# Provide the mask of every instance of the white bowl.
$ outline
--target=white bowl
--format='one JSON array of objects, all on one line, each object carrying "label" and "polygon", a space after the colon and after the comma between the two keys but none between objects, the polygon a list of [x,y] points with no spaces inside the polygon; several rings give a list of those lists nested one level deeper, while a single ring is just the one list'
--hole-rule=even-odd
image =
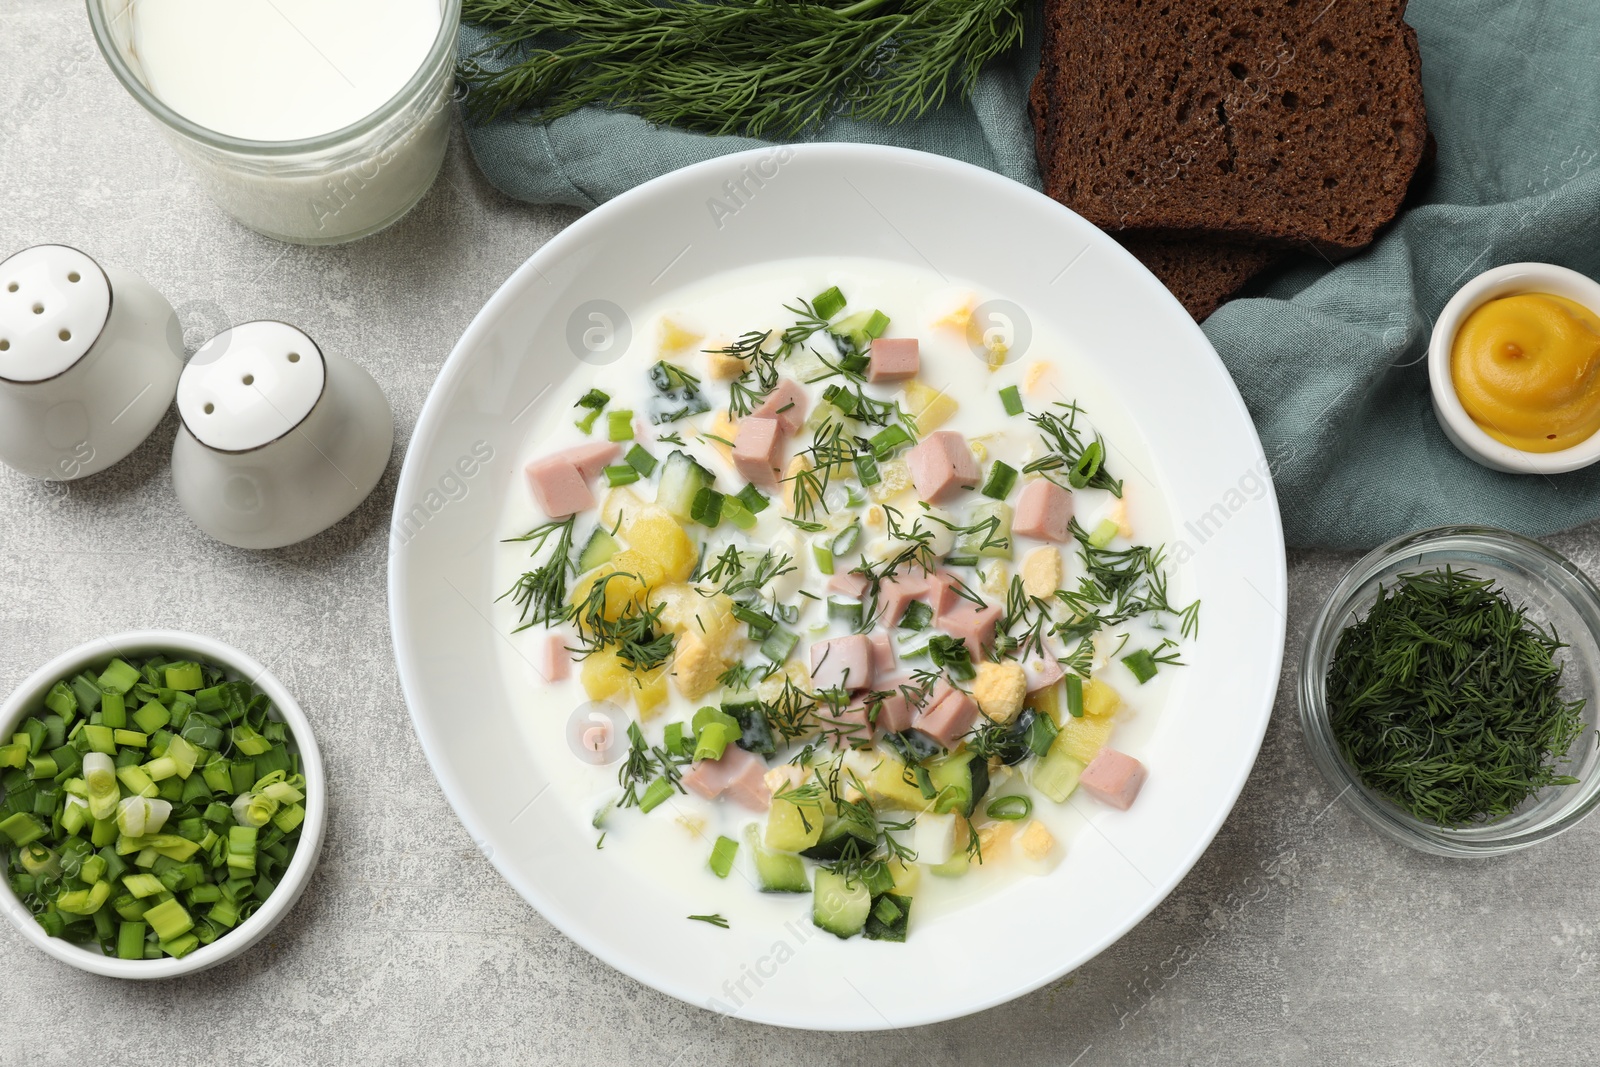
[{"label": "white bowl", "polygon": [[[1191,868],[1229,813],[1254,761],[1278,686],[1286,596],[1282,534],[1264,455],[1239,395],[1202,332],[1167,291],[1123,248],[1071,211],[1009,179],[943,157],[872,145],[812,144],[728,155],[658,178],[590,212],[537,251],[493,296],[455,347],[421,413],[401,477],[391,537],[390,614],[400,676],[420,741],[445,793],[483,853],[530,903],[581,946],[635,978],[692,1004],[771,1024],[830,1030],[880,1029],[929,1023],[977,1011],[1031,991],[1091,959],[1152,910]],[[601,304],[618,314],[672,288],[730,269],[801,256],[865,256],[938,271],[1011,300],[1070,340],[1143,435],[1150,476],[1187,548],[1174,581],[1204,598],[1202,632],[1162,714],[1139,724],[1151,777],[1133,810],[1119,813],[1084,800],[1071,805],[1083,822],[1061,864],[1044,876],[1007,882],[981,899],[920,920],[905,944],[835,939],[811,926],[802,907],[775,922],[735,915],[729,930],[686,921],[695,895],[627,868],[614,850],[597,851],[587,809],[551,784],[558,765],[531,750],[521,720],[522,670],[498,611],[495,562],[508,494],[527,491],[516,464],[556,402],[537,409],[536,398],[582,363],[568,327],[581,339]]]},{"label": "white bowl", "polygon": [[1459,327],[1472,312],[1491,299],[1524,293],[1547,293],[1568,298],[1600,315],[1600,284],[1583,274],[1557,265],[1531,262],[1502,265],[1478,275],[1457,291],[1441,312],[1431,332],[1428,359],[1431,391],[1436,418],[1446,435],[1460,451],[1483,466],[1507,473],[1552,474],[1580,469],[1600,460],[1600,433],[1564,450],[1545,453],[1527,452],[1500,442],[1481,429],[1466,411],[1457,394],[1451,372],[1451,350]]},{"label": "white bowl", "polygon": [[255,659],[220,641],[200,635],[168,630],[137,630],[97,639],[65,652],[35,671],[0,704],[0,736],[9,737],[23,720],[41,709],[44,695],[59,680],[117,656],[125,659],[158,652],[189,658],[223,668],[232,677],[249,680],[272,701],[280,719],[290,727],[306,780],[306,814],[297,848],[276,889],[249,918],[208,945],[200,947],[184,957],[153,960],[122,960],[48,935],[22,904],[5,879],[0,879],[0,909],[26,940],[55,958],[80,969],[108,977],[135,979],[164,979],[197,973],[236,957],[258,942],[281,920],[301,895],[320,856],[326,819],[325,781],[320,754],[308,720],[290,692]]}]

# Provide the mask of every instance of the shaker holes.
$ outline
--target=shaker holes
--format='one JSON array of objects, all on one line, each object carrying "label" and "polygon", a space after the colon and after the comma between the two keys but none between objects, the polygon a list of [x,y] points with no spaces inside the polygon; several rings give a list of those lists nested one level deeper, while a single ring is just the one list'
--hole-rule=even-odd
[{"label": "shaker holes", "polygon": [[254,381],[254,377],[250,374],[246,374],[242,379],[242,383],[247,386],[253,385]]},{"label": "shaker holes", "polygon": [[300,359],[300,354],[296,352],[290,352],[287,356],[288,362],[293,363],[297,363]]},{"label": "shaker holes", "polygon": [[67,274],[67,280],[71,283],[76,283],[80,281],[81,277],[79,273],[74,271]]},{"label": "shaker holes", "polygon": [[70,331],[66,329],[62,329],[58,335],[60,340],[64,342],[72,340]]},{"label": "shaker holes", "polygon": [[213,403],[208,402],[204,406],[203,410],[205,414],[210,414],[214,413],[215,408]]}]

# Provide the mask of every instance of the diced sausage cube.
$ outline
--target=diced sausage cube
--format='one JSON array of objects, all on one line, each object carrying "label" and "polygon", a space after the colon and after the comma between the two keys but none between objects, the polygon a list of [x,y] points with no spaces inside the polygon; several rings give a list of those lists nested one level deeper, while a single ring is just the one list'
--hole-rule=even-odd
[{"label": "diced sausage cube", "polygon": [[775,388],[752,413],[752,417],[776,419],[784,435],[794,435],[803,426],[807,413],[809,400],[803,387],[791,379],[780,379]]},{"label": "diced sausage cube", "polygon": [[890,628],[897,627],[906,608],[911,601],[926,594],[928,586],[927,576],[919,572],[915,574],[906,572],[885,579],[880,583],[879,600],[881,611],[879,621]]},{"label": "diced sausage cube", "polygon": [[565,680],[570,676],[571,658],[566,646],[566,637],[559,633],[549,633],[540,647],[537,669],[546,682],[555,682]]},{"label": "diced sausage cube", "polygon": [[881,677],[885,676],[894,670],[897,664],[893,645],[887,633],[880,631],[872,633],[869,638],[872,644],[875,677]]},{"label": "diced sausage cube", "polygon": [[739,421],[734,443],[733,461],[741,476],[751,483],[770,488],[778,486],[781,467],[780,455],[782,442],[779,421],[774,418],[751,416]]},{"label": "diced sausage cube", "polygon": [[906,453],[906,460],[919,497],[931,505],[950,499],[963,489],[975,487],[980,479],[979,466],[960,432],[940,430],[930,434]]},{"label": "diced sausage cube", "polygon": [[766,767],[763,761],[749,752],[734,745],[729,745],[719,760],[699,760],[683,773],[681,780],[685,788],[707,799],[714,799],[726,793],[737,802],[755,811],[764,811],[769,807],[771,794],[765,780]]},{"label": "diced sausage cube", "polygon": [[1127,810],[1135,800],[1147,776],[1147,770],[1139,760],[1110,748],[1101,748],[1079,777],[1079,787],[1095,798],[1120,810]]},{"label": "diced sausage cube", "polygon": [[878,711],[876,721],[877,728],[883,732],[900,732],[910,728],[916,711],[907,700],[903,692],[899,691],[898,687],[884,686],[895,690],[888,696],[884,697]]},{"label": "diced sausage cube", "polygon": [[947,749],[953,749],[961,737],[971,729],[979,714],[978,706],[967,693],[952,688],[943,698],[925,708],[914,717],[912,726],[930,737]]},{"label": "diced sausage cube", "polygon": [[621,445],[613,442],[586,442],[554,454],[551,459],[563,459],[573,464],[585,479],[593,479],[599,475],[603,467],[611,463],[621,455]]},{"label": "diced sausage cube", "polygon": [[811,672],[813,684],[817,689],[844,689],[854,691],[870,688],[873,682],[873,649],[870,639],[866,635],[853,634],[816,643],[811,646]]},{"label": "diced sausage cube", "polygon": [[979,661],[985,654],[987,648],[993,644],[995,631],[1003,610],[998,605],[986,605],[981,608],[967,600],[960,599],[938,618],[938,625],[952,636],[959,638],[965,642],[974,662]]},{"label": "diced sausage cube", "polygon": [[595,498],[585,478],[576,465],[559,457],[550,457],[529,463],[525,471],[530,489],[537,503],[550,519],[561,519],[595,506]]},{"label": "diced sausage cube", "polygon": [[920,368],[919,344],[916,338],[878,338],[872,341],[869,358],[868,381],[874,383],[903,381],[916,377]]},{"label": "diced sausage cube", "polygon": [[1068,490],[1045,478],[1039,478],[1024,487],[1019,497],[1013,523],[1013,532],[1018,535],[1032,537],[1057,543],[1065,543],[1071,539],[1072,497]]},{"label": "diced sausage cube", "polygon": [[868,588],[868,580],[863,575],[853,572],[841,572],[830,576],[826,587],[829,592],[837,593],[850,598],[859,600],[865,596]]}]

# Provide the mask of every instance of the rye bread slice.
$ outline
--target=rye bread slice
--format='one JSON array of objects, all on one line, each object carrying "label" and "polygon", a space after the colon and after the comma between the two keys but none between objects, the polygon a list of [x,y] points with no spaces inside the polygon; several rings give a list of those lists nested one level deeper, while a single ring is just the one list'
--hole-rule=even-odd
[{"label": "rye bread slice", "polygon": [[1233,244],[1211,237],[1171,238],[1121,234],[1119,241],[1167,287],[1197,322],[1201,322],[1255,277],[1287,257],[1285,251],[1251,244]]},{"label": "rye bread slice", "polygon": [[1404,0],[1191,0],[1046,0],[1043,60],[1031,99],[1047,102],[1040,162],[1047,192],[1106,230],[1168,236],[1212,235],[1286,245],[1308,242],[1332,257],[1361,249],[1396,215],[1422,155],[1427,134],[1415,33],[1403,22]]},{"label": "rye bread slice", "polygon": [[[1207,236],[1169,238],[1134,234],[1119,235],[1119,241],[1167,287],[1197,322],[1202,321],[1248,282],[1284,257],[1283,252],[1245,241],[1233,242]],[[1030,90],[1029,109],[1034,128],[1042,172],[1045,167],[1049,101],[1045,89],[1048,79],[1043,69]],[[1044,64],[1048,65],[1050,53],[1048,26],[1044,38]]]}]

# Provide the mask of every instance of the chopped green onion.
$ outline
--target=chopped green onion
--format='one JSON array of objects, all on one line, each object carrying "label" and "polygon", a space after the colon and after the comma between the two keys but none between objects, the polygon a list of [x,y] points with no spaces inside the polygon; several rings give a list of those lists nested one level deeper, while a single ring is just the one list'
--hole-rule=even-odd
[{"label": "chopped green onion", "polygon": [[653,810],[672,796],[674,789],[670,781],[663,777],[653,780],[639,799],[639,807],[642,812],[647,813]]},{"label": "chopped green onion", "polygon": [[979,562],[979,557],[975,555],[952,555],[945,557],[944,561],[947,566],[954,567],[962,566],[969,567],[976,567]]},{"label": "chopped green onion", "polygon": [[108,691],[102,693],[100,710],[101,720],[101,725],[116,729],[126,727],[126,706],[124,694]]},{"label": "chopped green onion", "polygon": [[720,525],[724,495],[706,485],[698,490],[691,504],[690,519],[702,525],[713,529]]},{"label": "chopped green onion", "polygon": [[747,531],[753,529],[757,521],[756,516],[746,509],[737,496],[724,495],[722,503],[722,517],[730,522],[737,528]]},{"label": "chopped green onion", "polygon": [[97,680],[99,688],[120,694],[124,694],[142,679],[140,671],[121,659],[113,659]]},{"label": "chopped green onion", "polygon": [[860,629],[863,616],[863,606],[859,600],[838,599],[830,597],[827,602],[827,614],[830,621],[841,624],[853,631]]},{"label": "chopped green onion", "polygon": [[624,456],[625,462],[645,477],[651,476],[659,462],[645,449],[640,444],[634,444]]},{"label": "chopped green onion", "polygon": [[1145,649],[1139,649],[1122,658],[1121,662],[1133,673],[1139,684],[1143,685],[1156,675],[1158,669],[1158,665],[1151,652]]},{"label": "chopped green onion", "polygon": [[[689,744],[690,738],[685,734],[684,723],[680,722],[668,723],[664,730],[664,746],[669,753],[679,756],[687,755],[690,751]],[[597,829],[599,824],[595,823]]]},{"label": "chopped green onion", "polygon": [[727,728],[721,722],[710,722],[697,731],[695,748],[692,759],[697,760],[721,760],[729,741]]},{"label": "chopped green onion", "polygon": [[840,366],[848,372],[856,374],[864,374],[870,368],[870,357],[865,353],[847,353],[840,358]]},{"label": "chopped green onion", "polygon": [[760,653],[775,664],[780,664],[787,660],[798,644],[799,636],[791,631],[776,627],[760,645]]},{"label": "chopped green onion", "polygon": [[932,623],[934,614],[931,606],[921,600],[914,600],[909,602],[897,624],[899,629],[906,629],[919,632],[927,629]]},{"label": "chopped green onion", "polygon": [[859,403],[860,398],[859,394],[838,385],[829,385],[824,389],[823,396],[824,401],[831,404],[840,411],[847,415],[853,415]]},{"label": "chopped green onion", "polygon": [[592,433],[594,425],[597,420],[600,413],[598,410],[591,410],[575,421],[575,425],[586,434]]},{"label": "chopped green onion", "polygon": [[709,860],[709,868],[720,878],[726,878],[730,872],[739,847],[737,841],[720,835],[714,844]]},{"label": "chopped green onion", "polygon": [[877,903],[874,907],[873,914],[878,921],[886,926],[892,926],[902,917],[903,913],[900,907],[896,905],[890,895],[885,894],[880,896]]},{"label": "chopped green onion", "polygon": [[1067,709],[1070,716],[1074,718],[1084,718],[1083,686],[1082,678],[1076,674],[1068,673],[1064,679],[1066,696]]},{"label": "chopped green onion", "polygon": [[1011,794],[991,800],[985,810],[988,817],[995,819],[1009,821],[1019,821],[1027,817],[1032,812],[1032,800],[1025,795]]},{"label": "chopped green onion", "polygon": [[883,429],[869,439],[873,454],[879,460],[887,458],[897,449],[904,445],[911,443],[911,436],[903,426],[895,424]]},{"label": "chopped green onion", "polygon": [[127,921],[119,924],[116,952],[118,959],[131,960],[143,960],[147,924],[141,921]]},{"label": "chopped green onion", "polygon": [[600,389],[591,388],[576,402],[575,406],[597,411],[603,409],[609,402],[611,397]]},{"label": "chopped green onion", "polygon": [[1085,448],[1078,460],[1068,473],[1069,484],[1074,488],[1082,488],[1088,485],[1099,471],[1104,455],[1104,445],[1097,439]]},{"label": "chopped green onion", "polygon": [[[149,744],[149,735],[140,731],[124,729],[113,730],[113,741],[116,746],[126,746],[140,748],[146,748]],[[96,747],[96,751],[105,751],[95,746],[91,743],[91,747]]]},{"label": "chopped green onion", "polygon": [[999,500],[1005,500],[1015,485],[1018,475],[1016,469],[1001,461],[995,461],[991,466],[988,476],[980,491],[983,495]]},{"label": "chopped green onion", "polygon": [[861,452],[856,454],[853,460],[858,479],[863,486],[871,486],[879,484],[883,479],[876,460],[872,454],[867,452]]},{"label": "chopped green onion", "polygon": [[177,899],[173,898],[160,902],[144,912],[144,919],[160,942],[172,942],[194,928],[193,919]]},{"label": "chopped green onion", "polygon": [[813,544],[813,555],[819,572],[825,575],[832,575],[834,571],[834,557],[831,549],[821,544]]},{"label": "chopped green onion", "polygon": [[58,681],[47,694],[44,701],[46,707],[62,718],[69,720],[75,717],[78,707],[77,697],[70,685],[63,681]]},{"label": "chopped green onion", "polygon": [[759,514],[769,506],[770,500],[758,490],[754,484],[747,484],[736,496],[742,506],[753,515]]},{"label": "chopped green onion", "polygon": [[190,662],[168,664],[164,669],[166,687],[173,690],[192,691],[200,689],[204,683],[202,669],[198,663]]},{"label": "chopped green onion", "polygon": [[164,705],[156,701],[151,701],[139,709],[132,717],[136,725],[147,734],[152,734],[168,725],[171,720],[170,712]]},{"label": "chopped green onion", "polygon": [[832,556],[835,560],[843,556],[847,556],[855,550],[858,544],[862,533],[862,529],[859,523],[852,523],[834,537],[830,547]]},{"label": "chopped green onion", "polygon": [[630,484],[639,481],[641,476],[639,471],[629,463],[603,466],[602,472],[609,487],[617,487]]},{"label": "chopped green onion", "polygon": [[629,410],[615,410],[608,413],[608,439],[613,442],[620,442],[633,440],[634,436],[633,421],[633,412]]},{"label": "chopped green onion", "polygon": [[6,835],[18,848],[31,844],[44,836],[47,828],[30,812],[19,812],[0,822],[0,832]]},{"label": "chopped green onion", "polygon": [[1022,414],[1025,409],[1017,386],[1013,385],[1003,388],[998,392],[1007,416],[1014,416]]},{"label": "chopped green onion", "polygon": [[812,309],[816,317],[821,320],[830,320],[846,307],[846,299],[837,286],[832,286],[817,295],[812,302]]}]

